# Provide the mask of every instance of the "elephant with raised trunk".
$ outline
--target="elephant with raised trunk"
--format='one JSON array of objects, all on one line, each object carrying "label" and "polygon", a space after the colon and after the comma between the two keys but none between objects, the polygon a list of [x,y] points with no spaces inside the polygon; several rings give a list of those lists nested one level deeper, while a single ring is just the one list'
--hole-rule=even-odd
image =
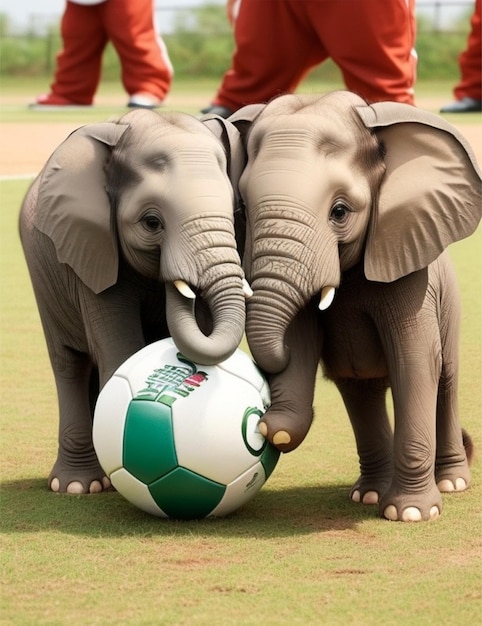
[{"label": "elephant with raised trunk", "polygon": [[234,198],[230,177],[239,175],[237,131],[220,119],[204,123],[186,114],[135,110],[114,121],[84,126],[70,135],[54,152],[26,195],[21,211],[20,224],[21,238],[42,322],[57,389],[59,408],[59,453],[48,482],[53,491],[76,493],[98,492],[110,486],[97,460],[92,443],[92,415],[98,392],[122,362],[146,344],[170,335],[188,360],[204,364],[214,364],[232,355],[243,336],[245,320],[245,282],[236,245],[233,214]]},{"label": "elephant with raised trunk", "polygon": [[[362,473],[350,493],[353,501],[379,504],[381,514],[391,520],[425,520],[437,517],[442,509],[440,492],[465,490],[471,479],[457,409],[459,298],[453,270],[444,250],[450,243],[472,234],[481,218],[481,176],[469,146],[454,128],[438,117],[407,105],[386,102],[369,106],[354,94],[340,91],[319,96],[287,95],[264,105],[245,107],[228,119],[246,134],[248,161],[238,186],[246,208],[247,230],[243,265],[254,294],[247,304],[247,338],[255,361],[268,373],[273,403],[259,424],[260,431],[283,452],[297,447],[310,429],[316,370],[320,361],[326,376],[338,385],[354,430]],[[393,434],[384,401],[389,386],[393,395],[395,427]]]}]

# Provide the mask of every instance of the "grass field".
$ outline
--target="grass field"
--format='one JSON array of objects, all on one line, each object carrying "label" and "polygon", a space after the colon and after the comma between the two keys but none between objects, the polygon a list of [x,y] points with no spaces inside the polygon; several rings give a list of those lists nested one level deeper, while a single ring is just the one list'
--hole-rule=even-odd
[{"label": "grass field", "polygon": [[[472,433],[478,453],[473,467],[473,486],[465,493],[444,496],[444,513],[437,522],[409,525],[379,520],[375,508],[356,505],[348,500],[349,487],[359,474],[352,432],[335,388],[320,379],[315,400],[316,420],[308,438],[298,450],[282,457],[269,482],[251,503],[227,519],[179,522],[156,519],[136,509],[115,492],[94,496],[65,496],[49,493],[45,481],[56,455],[57,419],[56,397],[42,333],[17,234],[17,214],[29,180],[0,180],[1,429],[0,433],[1,505],[1,557],[2,587],[0,621],[2,625],[208,625],[357,625],[469,625],[482,620],[481,547],[482,474],[480,465],[482,398],[482,230],[449,248],[459,279],[463,310],[461,340],[460,404],[462,424]],[[12,90],[12,101],[7,87],[0,126],[1,133],[11,124],[52,125],[106,118],[104,106],[88,113],[89,119],[66,119],[51,114],[26,112],[22,103],[26,92]],[[195,112],[208,99],[212,85],[179,91],[174,102],[189,102],[189,112]],[[17,147],[9,143],[8,154],[14,160]]]}]

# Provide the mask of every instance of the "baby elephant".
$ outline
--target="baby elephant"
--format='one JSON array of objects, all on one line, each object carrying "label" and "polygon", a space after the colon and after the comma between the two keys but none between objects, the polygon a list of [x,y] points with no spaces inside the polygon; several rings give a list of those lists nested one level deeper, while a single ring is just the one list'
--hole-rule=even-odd
[{"label": "baby elephant", "polygon": [[[300,444],[310,428],[316,369],[321,360],[325,375],[335,382],[341,393],[354,430],[362,473],[351,492],[353,501],[379,504],[381,514],[390,520],[427,520],[438,516],[442,508],[440,491],[462,491],[469,485],[470,476],[457,409],[459,298],[454,271],[444,250],[449,244],[472,234],[481,218],[481,175],[469,146],[453,127],[440,118],[407,105],[385,102],[370,106],[350,92],[335,92],[322,95],[287,95],[265,105],[247,107],[229,118],[247,137],[248,161],[238,185],[246,207],[248,225],[243,265],[254,293],[247,304],[246,334],[254,358],[269,375],[273,403],[260,422],[260,429],[279,450],[290,451]],[[393,395],[395,427],[393,434],[384,401],[389,386]]]},{"label": "baby elephant", "polygon": [[243,336],[245,321],[244,281],[234,233],[233,192],[228,170],[234,171],[238,148],[235,130],[220,120],[210,120],[210,127],[187,114],[133,110],[117,121],[84,126],[73,133],[56,149],[26,195],[20,215],[21,238],[40,314],[57,389],[59,409],[59,453],[49,478],[50,489],[61,492],[84,493],[101,491],[110,485],[98,462],[92,443],[92,416],[98,392],[123,361],[147,344],[170,335],[187,358],[206,365],[218,362],[233,354]]}]

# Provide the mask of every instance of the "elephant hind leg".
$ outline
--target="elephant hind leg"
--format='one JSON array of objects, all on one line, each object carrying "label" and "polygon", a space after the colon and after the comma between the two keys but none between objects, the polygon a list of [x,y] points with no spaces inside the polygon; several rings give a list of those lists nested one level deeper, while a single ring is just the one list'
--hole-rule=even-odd
[{"label": "elephant hind leg", "polygon": [[448,377],[450,384],[444,383],[447,379],[444,375],[440,381],[437,400],[437,420],[436,424],[437,442],[435,468],[435,481],[440,492],[447,493],[465,491],[471,483],[471,476],[469,466],[473,456],[474,449],[472,440],[469,434],[461,428],[458,418],[458,412],[456,386],[453,382],[453,376]]},{"label": "elephant hind leg", "polygon": [[344,379],[335,381],[341,394],[353,428],[359,457],[360,469],[360,476],[351,489],[350,496],[354,502],[366,504],[377,504],[391,484],[393,473],[392,455],[393,443],[393,436],[386,407],[386,394],[388,386],[386,379]]},{"label": "elephant hind leg", "polygon": [[474,455],[474,444],[472,438],[468,432],[464,429],[462,429],[462,438],[465,451],[467,459],[469,466],[472,463]]},{"label": "elephant hind leg", "polygon": [[445,447],[446,455],[442,455],[438,448],[436,457],[435,470],[435,478],[437,486],[440,492],[448,493],[465,491],[469,487],[471,480],[471,476],[469,467],[473,457],[474,451],[474,447],[472,439],[466,431],[462,429],[458,437],[454,437],[452,442],[455,446],[452,450],[446,445]]},{"label": "elephant hind leg", "polygon": [[460,303],[455,274],[452,266],[446,262],[445,254],[441,256],[441,271],[444,271],[441,309],[440,332],[443,359],[441,373],[437,393],[436,426],[436,446],[435,479],[439,492],[454,492],[463,491],[469,486],[471,478],[469,466],[473,453],[473,446],[471,438],[462,430],[459,419],[458,395],[459,341],[460,309]]}]

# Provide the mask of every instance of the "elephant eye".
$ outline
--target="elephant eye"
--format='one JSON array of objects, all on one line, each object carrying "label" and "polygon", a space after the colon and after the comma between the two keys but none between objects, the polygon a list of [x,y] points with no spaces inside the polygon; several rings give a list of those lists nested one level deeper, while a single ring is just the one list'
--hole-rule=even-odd
[{"label": "elephant eye", "polygon": [[338,202],[332,207],[330,215],[330,219],[336,222],[343,222],[346,218],[349,212],[348,208],[344,203]]},{"label": "elephant eye", "polygon": [[147,214],[141,220],[145,228],[150,232],[156,232],[162,227],[162,223],[160,219],[157,215]]}]

